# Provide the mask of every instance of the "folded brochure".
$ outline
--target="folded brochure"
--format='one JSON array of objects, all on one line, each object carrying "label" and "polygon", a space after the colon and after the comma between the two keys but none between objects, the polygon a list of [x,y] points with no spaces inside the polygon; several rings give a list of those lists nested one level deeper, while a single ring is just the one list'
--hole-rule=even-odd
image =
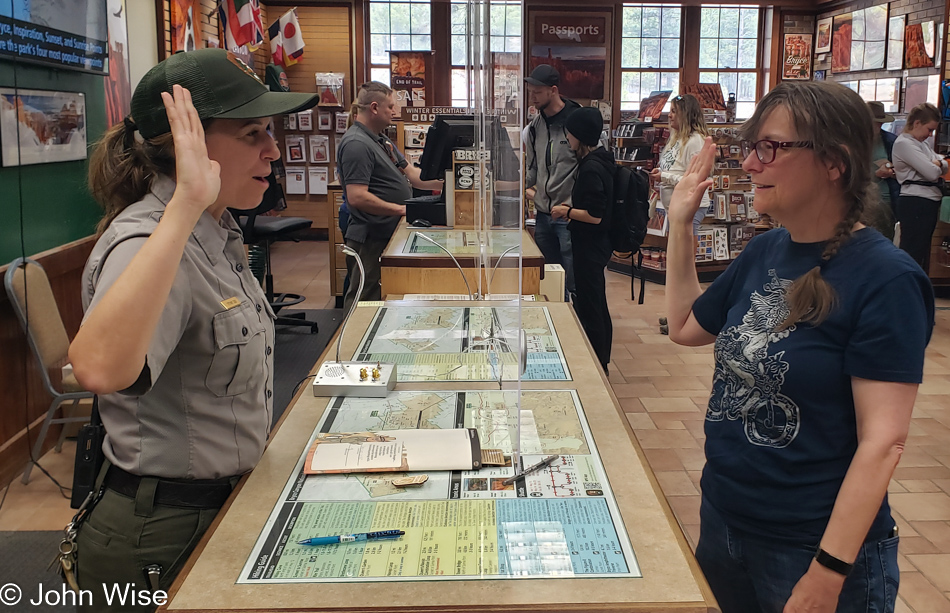
[{"label": "folded brochure", "polygon": [[319,474],[365,472],[391,472],[457,470],[478,470],[482,463],[480,440],[477,431],[472,428],[455,429],[409,429],[372,432],[330,433],[318,434],[307,455],[303,471],[307,474]]}]

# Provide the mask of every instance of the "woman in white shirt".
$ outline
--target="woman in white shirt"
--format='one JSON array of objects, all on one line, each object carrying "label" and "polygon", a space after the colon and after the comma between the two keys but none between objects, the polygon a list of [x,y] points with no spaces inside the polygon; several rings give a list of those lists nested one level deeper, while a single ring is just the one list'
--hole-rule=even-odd
[{"label": "woman in white shirt", "polygon": [[926,271],[928,266],[931,238],[936,226],[943,192],[938,186],[938,179],[948,171],[948,162],[925,142],[939,125],[940,115],[938,110],[933,104],[923,103],[914,107],[910,112],[903,132],[894,143],[892,155],[896,177],[902,188],[896,210],[901,230],[900,248],[905,251]]},{"label": "woman in white shirt", "polygon": [[[702,149],[705,139],[709,134],[699,102],[691,94],[677,96],[672,100],[669,121],[671,136],[660,155],[659,166],[651,172],[651,178],[657,183],[662,204],[668,210],[673,191],[685,173],[691,161]],[[694,236],[696,234],[700,224],[705,215],[706,208],[701,206],[693,221]]]},{"label": "woman in white shirt", "polygon": [[[660,155],[658,168],[654,168],[650,177],[657,185],[663,207],[668,211],[674,188],[681,180],[693,159],[702,149],[706,138],[709,134],[699,102],[692,95],[684,94],[673,98],[669,115],[670,138]],[[694,238],[698,233],[699,227],[706,214],[706,206],[700,206],[693,219],[692,227]],[[669,330],[665,316],[659,319],[661,333],[668,334]],[[708,191],[703,196],[702,202],[708,205]]]}]

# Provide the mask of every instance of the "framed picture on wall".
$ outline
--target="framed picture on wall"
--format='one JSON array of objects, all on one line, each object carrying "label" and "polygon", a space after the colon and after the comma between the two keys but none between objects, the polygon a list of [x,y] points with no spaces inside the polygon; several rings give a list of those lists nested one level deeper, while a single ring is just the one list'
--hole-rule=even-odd
[{"label": "framed picture on wall", "polygon": [[[904,45],[904,68],[908,69],[919,68],[933,67],[933,22],[928,22],[925,24],[914,24],[906,26],[905,30]],[[925,28],[929,23],[929,48],[926,40],[928,32]]]},{"label": "framed picture on wall", "polygon": [[24,89],[0,88],[0,143],[3,167],[78,160],[87,159],[87,146],[85,102],[83,93]]},{"label": "framed picture on wall", "polygon": [[815,54],[828,53],[831,49],[831,42],[832,26],[833,18],[818,19],[816,33]]},{"label": "framed picture on wall", "polygon": [[347,129],[348,113],[342,112],[337,112],[335,115],[336,118],[335,123],[335,133],[342,134],[346,133]]},{"label": "framed picture on wall", "polygon": [[832,73],[836,73],[847,72],[851,70],[852,34],[852,17],[851,12],[833,17],[832,36]]},{"label": "framed picture on wall", "polygon": [[815,70],[814,73],[814,77],[813,77],[815,81],[821,81],[825,80],[826,76],[826,70]]},{"label": "framed picture on wall", "polygon": [[196,0],[170,0],[170,21],[171,53],[182,51],[192,51],[197,48],[200,38],[196,36],[196,32],[200,33],[200,2]]},{"label": "framed picture on wall", "polygon": [[[608,97],[611,90],[611,77],[612,40],[609,35],[612,30],[611,12],[573,12],[534,10],[529,12],[527,73],[543,63],[553,66],[560,74],[559,94],[575,100],[603,100]],[[658,58],[662,67],[662,58]]]},{"label": "framed picture on wall", "polygon": [[886,67],[887,70],[899,70],[903,68],[903,46],[906,15],[893,16],[889,19]]},{"label": "framed picture on wall", "polygon": [[329,112],[322,112],[322,111],[318,113],[318,130],[331,130],[333,126],[332,125],[332,114]]},{"label": "framed picture on wall", "polygon": [[811,80],[812,34],[784,34],[784,51],[782,76],[783,80]]}]

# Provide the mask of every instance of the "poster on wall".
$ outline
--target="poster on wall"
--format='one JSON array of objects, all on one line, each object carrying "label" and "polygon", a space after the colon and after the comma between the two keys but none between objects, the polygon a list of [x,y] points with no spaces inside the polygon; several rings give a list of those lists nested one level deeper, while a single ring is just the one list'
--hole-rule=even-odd
[{"label": "poster on wall", "polygon": [[905,27],[905,15],[891,17],[889,21],[886,66],[886,70],[899,70],[903,68],[903,46]]},{"label": "poster on wall", "polygon": [[816,33],[815,52],[816,54],[827,53],[831,50],[831,40],[832,18],[818,19]]},{"label": "poster on wall", "polygon": [[0,88],[0,146],[2,150],[2,167],[87,159],[86,121],[84,94],[75,92],[66,92],[22,89]]},{"label": "poster on wall", "polygon": [[851,65],[852,19],[851,12],[833,17],[832,34],[832,73],[849,72]]},{"label": "poster on wall", "polygon": [[607,35],[610,27],[609,14],[601,13],[570,14],[536,11],[531,13],[529,72],[541,64],[548,64],[556,69],[560,76],[559,93],[567,98],[585,100],[603,100],[610,87],[608,58],[610,54],[610,42]]},{"label": "poster on wall", "polygon": [[[864,30],[863,34],[864,44],[863,58],[860,70],[879,70],[884,68],[886,56],[887,22],[887,4],[881,4],[864,9]],[[858,35],[855,27],[854,34]]]},{"label": "poster on wall", "polygon": [[928,75],[917,77],[909,77],[905,80],[904,113],[909,113],[914,106],[927,102],[935,106],[939,106],[940,90],[940,75]]},{"label": "poster on wall", "polygon": [[432,53],[428,51],[390,51],[391,75],[391,86],[394,91],[394,97],[396,104],[395,119],[402,118],[402,109],[408,107],[426,107],[426,77],[429,59]]},{"label": "poster on wall", "polygon": [[109,64],[110,68],[108,77],[103,80],[105,95],[105,105],[107,126],[111,126],[121,121],[129,114],[131,95],[129,55],[126,15],[124,4],[124,0],[108,0]]},{"label": "poster on wall", "polygon": [[200,5],[199,0],[170,0],[170,17],[171,53],[182,51],[191,51],[196,49],[198,38],[195,31],[200,31]]},{"label": "poster on wall", "polygon": [[785,80],[811,80],[812,34],[784,34],[783,78]]},{"label": "poster on wall", "polygon": [[934,65],[932,57],[933,53],[933,33],[932,28],[933,22],[927,22],[931,25],[930,34],[930,53],[928,54],[926,41],[924,24],[914,24],[906,26],[905,30],[904,51],[904,68],[908,69],[919,68],[933,67]]}]

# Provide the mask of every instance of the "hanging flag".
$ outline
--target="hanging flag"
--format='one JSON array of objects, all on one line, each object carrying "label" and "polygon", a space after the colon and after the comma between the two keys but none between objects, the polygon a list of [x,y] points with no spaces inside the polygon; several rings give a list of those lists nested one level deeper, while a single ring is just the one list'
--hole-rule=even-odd
[{"label": "hanging flag", "polygon": [[260,13],[259,0],[223,0],[219,9],[219,16],[230,49],[231,44],[238,46],[248,45],[252,51],[258,49],[263,42],[263,26]]},{"label": "hanging flag", "polygon": [[303,55],[304,42],[297,18],[295,9],[291,9],[271,25],[268,29],[271,45],[271,51],[274,63],[287,67],[296,64]]}]

